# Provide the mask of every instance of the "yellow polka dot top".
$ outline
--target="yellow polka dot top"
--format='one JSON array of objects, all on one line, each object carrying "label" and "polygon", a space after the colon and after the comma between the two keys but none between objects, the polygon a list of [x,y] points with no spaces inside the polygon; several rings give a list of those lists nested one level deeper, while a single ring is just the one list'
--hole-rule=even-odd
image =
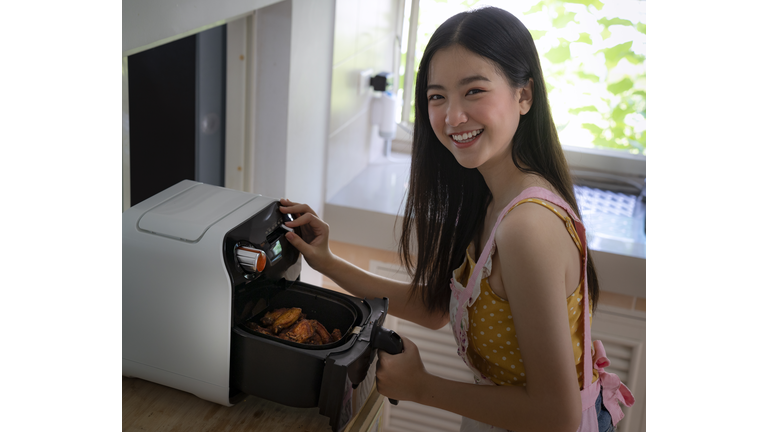
[{"label": "yellow polka dot top", "polygon": [[[515,333],[515,329],[508,301],[501,298],[493,292],[485,276],[481,281],[481,291],[474,303],[468,309],[469,324],[467,356],[475,368],[498,385],[511,385],[526,386],[525,368]],[[583,386],[583,348],[584,332],[582,316],[583,278],[575,292],[566,299],[570,324],[575,366],[581,389]],[[582,246],[577,233],[569,216],[546,201],[534,198],[523,200],[511,209],[525,202],[532,202],[542,205],[555,213],[562,219],[583,257]],[[461,275],[458,281],[466,286],[469,277],[474,269],[475,263],[472,258],[474,249],[471,244],[466,253],[465,261],[455,273]],[[494,244],[486,264],[488,270],[485,274],[490,275],[491,259],[496,249]],[[593,369],[592,383],[598,379],[598,371]]]}]

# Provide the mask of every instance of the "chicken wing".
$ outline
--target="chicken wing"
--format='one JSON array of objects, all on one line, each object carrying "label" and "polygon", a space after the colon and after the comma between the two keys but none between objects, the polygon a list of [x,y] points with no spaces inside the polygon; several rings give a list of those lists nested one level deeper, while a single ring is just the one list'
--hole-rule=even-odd
[{"label": "chicken wing", "polygon": [[313,323],[316,329],[317,334],[319,335],[321,340],[322,344],[326,344],[331,342],[331,336],[329,332],[327,330],[322,324],[315,320],[311,320]]},{"label": "chicken wing", "polygon": [[281,309],[276,309],[266,314],[261,318],[261,322],[263,326],[271,327],[276,319],[288,310],[288,308],[279,308]]},{"label": "chicken wing", "polygon": [[300,308],[279,308],[265,314],[260,321],[263,327],[253,322],[247,322],[248,329],[264,334],[272,335],[284,340],[289,340],[294,342],[315,345],[322,345],[335,342],[341,339],[342,335],[339,329],[334,329],[333,333],[329,333],[325,326],[316,320],[308,320]]},{"label": "chicken wing", "polygon": [[257,324],[253,322],[251,322],[247,323],[247,325],[250,329],[260,333],[265,334],[272,335],[271,331],[267,328],[262,327]]},{"label": "chicken wing", "polygon": [[282,330],[287,328],[294,324],[301,316],[302,309],[298,308],[291,308],[280,315],[275,319],[272,325],[272,330],[274,334],[279,334]]},{"label": "chicken wing", "polygon": [[313,320],[308,320],[304,319],[304,320],[299,321],[289,329],[284,332],[280,334],[280,337],[287,339],[299,343],[303,343],[312,337],[315,333],[315,328]]}]

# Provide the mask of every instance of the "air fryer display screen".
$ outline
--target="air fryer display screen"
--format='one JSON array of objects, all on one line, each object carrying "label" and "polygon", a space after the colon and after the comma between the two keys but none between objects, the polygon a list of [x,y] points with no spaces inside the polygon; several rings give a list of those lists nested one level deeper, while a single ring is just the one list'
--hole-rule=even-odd
[{"label": "air fryer display screen", "polygon": [[273,246],[271,250],[273,258],[272,259],[273,262],[280,258],[282,251],[282,247],[279,241],[277,241]]}]

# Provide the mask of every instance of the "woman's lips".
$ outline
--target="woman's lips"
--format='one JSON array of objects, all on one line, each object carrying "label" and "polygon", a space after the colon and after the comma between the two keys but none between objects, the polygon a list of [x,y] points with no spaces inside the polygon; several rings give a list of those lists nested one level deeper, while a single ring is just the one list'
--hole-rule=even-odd
[{"label": "woman's lips", "polygon": [[[454,137],[457,135],[464,135],[462,134],[454,134],[450,135],[451,139],[456,147],[461,148],[465,148],[470,146],[474,144],[479,138],[482,134],[484,130],[481,129],[476,132],[473,137],[469,137],[465,140],[456,140]],[[475,131],[471,132],[474,133]]]}]

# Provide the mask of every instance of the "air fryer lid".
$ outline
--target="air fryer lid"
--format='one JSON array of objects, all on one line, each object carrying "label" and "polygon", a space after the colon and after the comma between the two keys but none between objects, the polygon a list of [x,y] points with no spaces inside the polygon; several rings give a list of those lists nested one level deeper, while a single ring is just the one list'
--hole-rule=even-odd
[{"label": "air fryer lid", "polygon": [[209,228],[224,217],[253,199],[253,196],[236,191],[204,184],[196,184],[176,196],[149,210],[141,216],[138,222],[138,227],[142,230],[151,232],[163,236],[191,242],[198,241]]}]

